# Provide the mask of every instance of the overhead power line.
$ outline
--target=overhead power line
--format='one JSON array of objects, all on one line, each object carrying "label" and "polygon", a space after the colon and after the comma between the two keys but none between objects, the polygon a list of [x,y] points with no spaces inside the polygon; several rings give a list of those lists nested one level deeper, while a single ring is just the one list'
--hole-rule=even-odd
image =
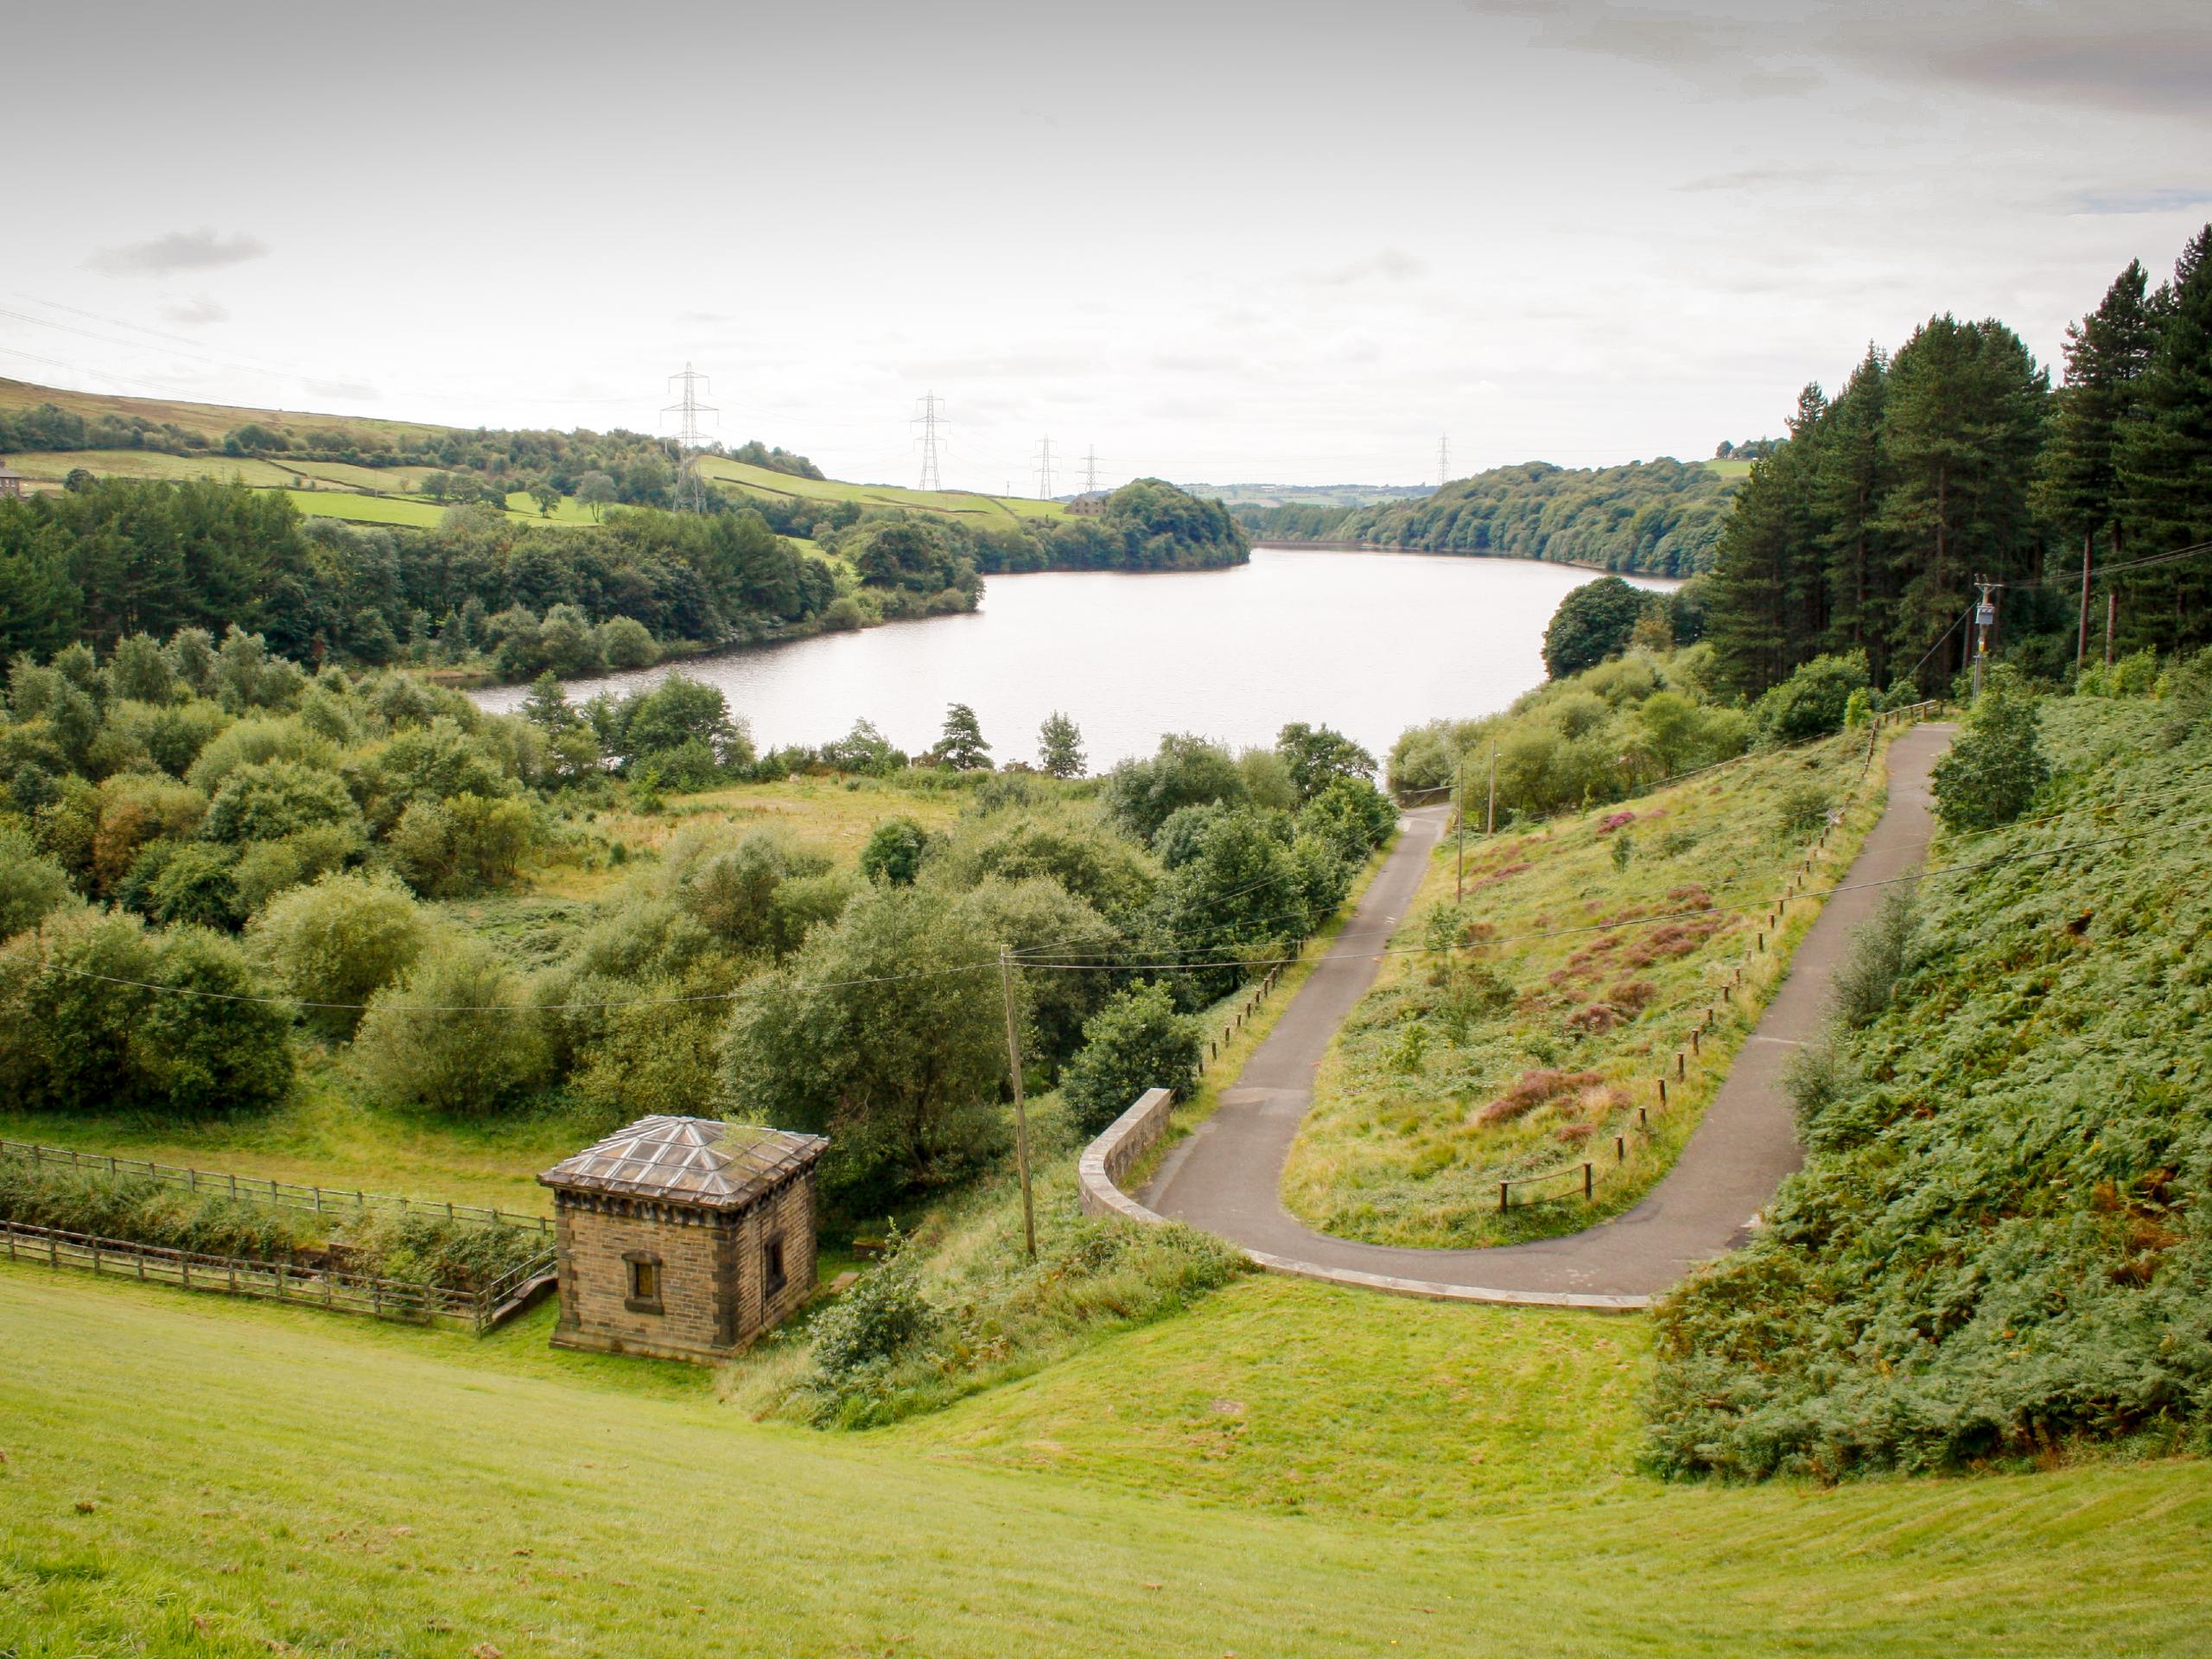
[{"label": "overhead power line", "polygon": [[944,419],[938,397],[933,390],[925,393],[921,412],[912,418],[923,429],[917,441],[922,453],[918,488],[931,491],[941,490],[938,429]]}]

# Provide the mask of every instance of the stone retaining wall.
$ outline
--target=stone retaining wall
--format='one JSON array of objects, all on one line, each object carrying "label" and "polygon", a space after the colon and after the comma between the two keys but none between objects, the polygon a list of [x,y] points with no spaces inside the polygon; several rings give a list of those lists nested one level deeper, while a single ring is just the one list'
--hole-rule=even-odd
[{"label": "stone retaining wall", "polygon": [[1142,1224],[1164,1224],[1164,1218],[1126,1195],[1120,1184],[1129,1170],[1161,1139],[1176,1099],[1172,1090],[1154,1089],[1146,1092],[1085,1148],[1078,1164],[1078,1203],[1086,1215],[1116,1214]]}]

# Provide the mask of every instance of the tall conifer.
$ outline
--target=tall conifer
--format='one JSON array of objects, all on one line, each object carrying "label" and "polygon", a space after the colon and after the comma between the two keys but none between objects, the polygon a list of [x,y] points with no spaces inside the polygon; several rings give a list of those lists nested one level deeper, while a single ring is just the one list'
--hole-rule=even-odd
[{"label": "tall conifer", "polygon": [[[2158,336],[2138,388],[2139,415],[2122,430],[2118,469],[2124,517],[2133,535],[2132,555],[2146,556],[2212,539],[2212,225],[2209,225],[2183,249],[2171,286],[2162,289],[2152,307]],[[2122,648],[2137,642],[2167,646],[2196,645],[2212,637],[2212,554],[2118,575]]]},{"label": "tall conifer", "polygon": [[[1901,582],[1890,646],[1908,671],[1944,636],[1968,602],[1974,577],[2017,578],[2035,575],[2040,545],[2027,491],[2043,432],[2048,379],[2018,337],[1999,321],[1963,323],[1948,315],[1929,320],[1897,354],[1888,378],[1887,453],[1897,479],[1878,522],[1893,541],[1891,556]],[[1923,686],[1936,683],[1965,663],[1966,629],[1961,628],[1919,670]]]}]

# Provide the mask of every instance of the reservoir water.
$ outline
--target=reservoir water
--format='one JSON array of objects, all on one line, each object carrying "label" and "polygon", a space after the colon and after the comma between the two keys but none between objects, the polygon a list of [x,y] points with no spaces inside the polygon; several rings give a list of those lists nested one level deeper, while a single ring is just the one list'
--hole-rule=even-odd
[{"label": "reservoir water", "polygon": [[[1542,679],[1541,636],[1561,596],[1597,575],[1578,567],[1520,560],[1260,547],[1244,567],[1191,573],[1046,573],[990,577],[978,612],[690,659],[676,669],[720,687],[760,747],[823,742],[868,718],[899,748],[918,753],[935,742],[948,702],[971,704],[998,761],[1036,760],[1036,730],[1051,710],[1065,710],[1081,728],[1092,771],[1153,750],[1163,733],[1195,732],[1236,747],[1269,745],[1287,721],[1332,725],[1382,757],[1404,728],[1440,716],[1468,717],[1497,710]],[[665,667],[571,683],[571,697],[634,690],[671,671]],[[478,695],[495,710],[518,708],[526,689],[509,686]],[[1631,577],[1636,585],[1664,591],[1677,582]]]}]

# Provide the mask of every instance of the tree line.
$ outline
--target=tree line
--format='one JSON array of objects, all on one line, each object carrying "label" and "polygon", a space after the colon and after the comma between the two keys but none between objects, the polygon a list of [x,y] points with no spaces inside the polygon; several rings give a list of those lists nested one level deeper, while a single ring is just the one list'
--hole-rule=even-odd
[{"label": "tree line", "polygon": [[1939,690],[1967,663],[1974,631],[1966,616],[1982,578],[2000,584],[1993,651],[2044,678],[2065,677],[2079,654],[2188,649],[2212,639],[2212,559],[2182,552],[2212,535],[2212,226],[2184,248],[2171,279],[2153,289],[2140,262],[2130,262],[2097,307],[2067,331],[2064,383],[2056,391],[2020,338],[1999,321],[1933,317],[1892,354],[1872,347],[1835,396],[1811,385],[1801,395],[1786,442],[1756,466],[1738,498],[1707,586],[1710,632],[1726,684],[1754,696],[1820,655],[1862,652],[1874,682]]},{"label": "tree line", "polygon": [[781,534],[808,539],[854,559],[883,524],[924,524],[931,540],[982,575],[1092,569],[1159,570],[1220,568],[1249,561],[1250,543],[1239,524],[1219,502],[1198,498],[1160,480],[1143,478],[1113,491],[1097,516],[991,518],[986,521],[901,508],[867,507],[855,501],[827,502],[796,496],[741,499]]},{"label": "tree line", "polygon": [[[601,525],[539,531],[474,508],[451,509],[435,530],[368,526],[302,518],[283,497],[231,484],[108,479],[68,493],[0,501],[0,653],[51,652],[74,640],[105,649],[128,635],[238,628],[263,636],[276,653],[309,665],[333,659],[373,666],[404,659],[461,662],[481,653],[507,677],[531,678],[545,665],[579,674],[605,665],[604,649],[590,649],[594,629],[623,617],[658,645],[720,645],[874,620],[858,600],[834,616],[840,583],[830,564],[796,548],[750,511],[699,516],[625,509]],[[898,609],[918,579],[967,589],[975,579],[957,563],[919,575],[905,568],[878,573],[876,613]],[[584,644],[566,651],[543,636],[548,626]]]},{"label": "tree line", "polygon": [[1423,551],[1529,558],[1586,564],[1614,571],[1685,577],[1709,568],[1736,483],[1707,466],[1662,458],[1599,469],[1568,469],[1538,461],[1497,468],[1449,483],[1421,500],[1344,507],[1294,505],[1235,509],[1237,521],[1261,541],[1344,541]]}]

